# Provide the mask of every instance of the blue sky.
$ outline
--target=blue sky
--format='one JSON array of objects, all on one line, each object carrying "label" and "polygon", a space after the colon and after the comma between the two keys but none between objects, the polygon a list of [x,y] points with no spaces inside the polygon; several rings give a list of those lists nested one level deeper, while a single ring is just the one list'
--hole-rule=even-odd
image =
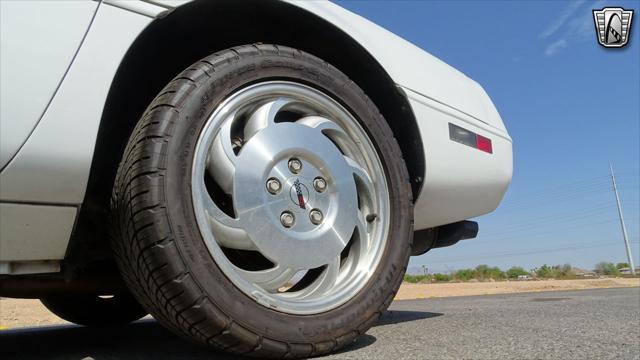
[{"label": "blue sky", "polygon": [[[514,174],[512,184],[500,208],[493,213],[478,218],[480,225],[480,237],[410,259],[410,270],[426,265],[430,271],[445,271],[484,263],[505,268],[514,265],[522,265],[529,269],[540,265],[569,263],[582,268],[591,268],[599,261],[627,261],[608,172],[610,160],[617,174],[625,218],[636,265],[640,264],[640,194],[639,190],[640,138],[640,2],[534,1],[527,2],[439,1],[336,1],[342,6],[373,21],[426,50],[479,82],[490,95],[501,114],[514,141]],[[625,49],[606,49],[597,44],[591,9],[616,6],[635,10],[630,41]]]}]

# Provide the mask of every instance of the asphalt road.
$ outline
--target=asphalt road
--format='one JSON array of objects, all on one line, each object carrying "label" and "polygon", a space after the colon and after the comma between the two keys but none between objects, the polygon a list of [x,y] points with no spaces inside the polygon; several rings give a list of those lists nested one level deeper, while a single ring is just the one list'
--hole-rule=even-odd
[{"label": "asphalt road", "polygon": [[[626,288],[516,294],[399,301],[394,302],[390,309],[372,329],[347,348],[326,358],[331,359],[445,359],[449,358],[488,359],[607,359],[640,359],[640,288]],[[109,359],[230,359],[221,353],[211,353],[178,339],[152,320],[143,320],[129,326],[118,332],[74,326],[56,326],[0,331],[0,356],[4,359],[81,359],[88,357],[98,360]]]}]

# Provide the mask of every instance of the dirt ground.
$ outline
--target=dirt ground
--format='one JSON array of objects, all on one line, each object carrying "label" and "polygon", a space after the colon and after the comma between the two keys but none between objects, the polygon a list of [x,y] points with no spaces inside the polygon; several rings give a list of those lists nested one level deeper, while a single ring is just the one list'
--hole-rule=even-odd
[{"label": "dirt ground", "polygon": [[601,279],[561,280],[548,280],[485,282],[447,283],[421,284],[415,284],[403,283],[395,299],[398,300],[432,298],[460,296],[482,295],[527,292],[533,292],[563,290],[574,290],[600,288],[629,287],[640,286],[640,278],[606,278]]},{"label": "dirt ground", "polygon": [[[526,292],[532,292],[562,290],[571,290],[601,288],[628,287],[640,287],[640,278],[611,278],[609,279],[564,280],[524,281],[492,282],[443,283],[427,284],[414,284],[404,283],[396,296],[395,300],[479,295]],[[68,323],[48,311],[38,300],[24,299],[14,299],[0,298],[0,330],[22,327],[28,327]]]}]

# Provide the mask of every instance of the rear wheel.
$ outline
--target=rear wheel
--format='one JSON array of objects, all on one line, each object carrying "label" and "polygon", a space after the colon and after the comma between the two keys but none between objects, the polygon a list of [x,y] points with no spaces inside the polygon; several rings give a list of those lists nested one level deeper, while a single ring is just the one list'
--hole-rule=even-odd
[{"label": "rear wheel", "polygon": [[261,45],[239,47],[212,55],[195,64],[174,79],[151,104],[133,132],[118,172],[112,200],[114,250],[128,285],[153,316],[179,334],[230,352],[255,356],[305,356],[323,354],[347,344],[366,331],[391,302],[401,282],[408,259],[412,235],[412,201],[407,172],[400,150],[384,118],[363,92],[337,69],[310,55],[291,48]]},{"label": "rear wheel", "polygon": [[120,326],[144,317],[147,313],[130,294],[122,294],[118,295],[103,297],[91,295],[85,296],[51,297],[40,300],[49,310],[61,318],[70,322],[81,325],[97,327],[107,327]]}]

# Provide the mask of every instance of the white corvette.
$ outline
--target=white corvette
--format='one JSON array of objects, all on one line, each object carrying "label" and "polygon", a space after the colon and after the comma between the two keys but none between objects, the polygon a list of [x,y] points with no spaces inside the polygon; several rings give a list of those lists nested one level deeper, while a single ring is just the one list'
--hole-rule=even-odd
[{"label": "white corvette", "polygon": [[149,313],[172,331],[214,348],[257,357],[302,357],[330,352],[350,342],[373,325],[392,300],[402,280],[409,257],[477,235],[477,223],[465,220],[494,210],[501,201],[512,175],[512,142],[491,100],[477,83],[432,56],[365,19],[326,1],[255,1],[74,0],[68,1],[0,1],[1,30],[0,179],[0,296],[38,298],[55,314],[78,324],[103,326],[125,324]]}]

